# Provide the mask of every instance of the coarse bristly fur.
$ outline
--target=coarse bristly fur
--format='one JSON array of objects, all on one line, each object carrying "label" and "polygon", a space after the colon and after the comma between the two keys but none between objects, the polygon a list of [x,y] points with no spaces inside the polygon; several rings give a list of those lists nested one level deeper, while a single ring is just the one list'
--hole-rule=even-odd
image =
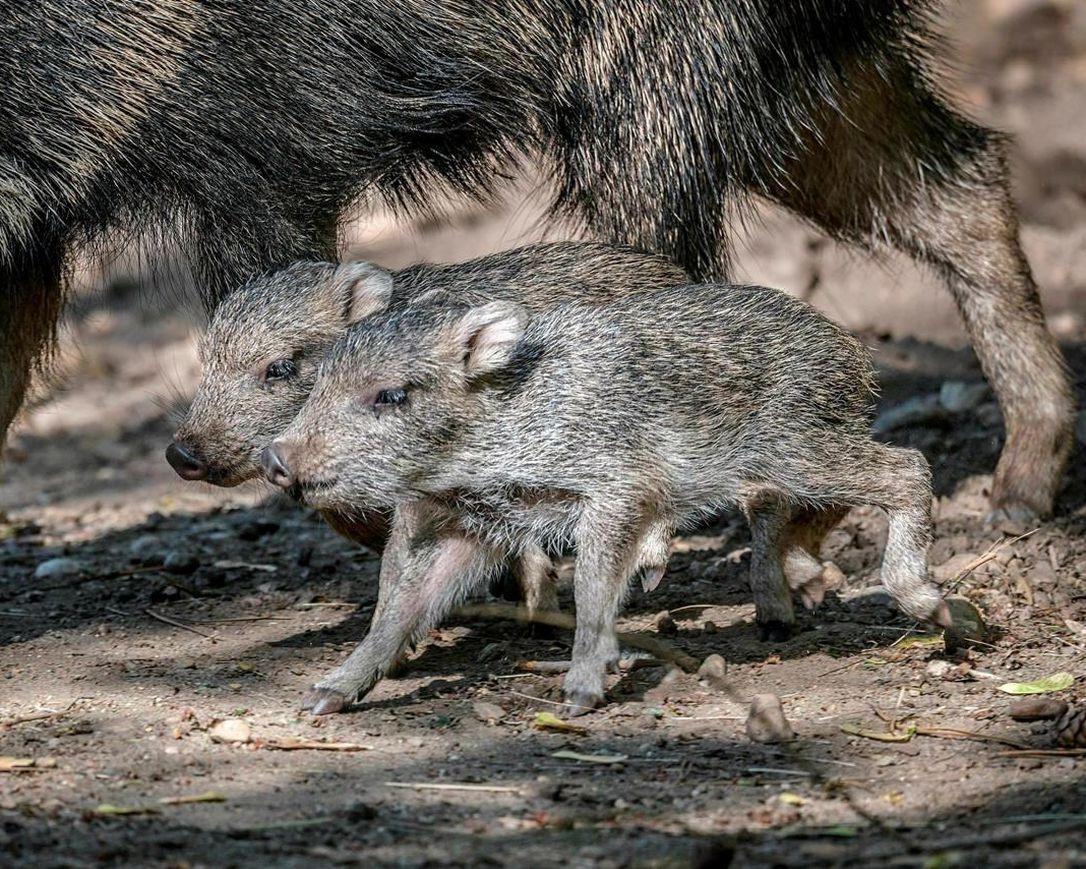
[{"label": "coarse bristly fur", "polygon": [[[345,664],[317,684],[308,704],[316,711],[333,711],[368,690],[400,652],[475,587],[495,562],[523,550],[572,543],[577,555],[575,582],[577,629],[565,695],[574,708],[602,703],[604,670],[617,662],[614,618],[631,576],[640,571],[662,575],[672,534],[691,519],[726,506],[743,508],[752,526],[751,584],[762,632],[775,639],[795,623],[787,573],[789,556],[800,556],[802,530],[791,526],[859,504],[879,505],[890,516],[882,580],[906,614],[947,623],[948,613],[927,573],[931,494],[929,469],[920,452],[878,444],[870,436],[874,376],[863,345],[807,305],[779,291],[747,286],[699,285],[639,293],[597,307],[569,303],[535,316],[510,301],[471,306],[407,306],[375,315],[354,325],[325,358],[312,392],[296,418],[270,449],[281,485],[294,487],[315,507],[338,509],[393,503],[397,506],[370,633]],[[401,397],[392,407],[384,400],[391,390]]]},{"label": "coarse bristly fur", "polygon": [[425,208],[436,186],[483,199],[519,153],[536,152],[554,169],[558,209],[575,213],[596,237],[661,252],[701,279],[725,276],[729,221],[748,193],[774,198],[837,238],[860,244],[887,243],[934,267],[945,277],[963,313],[972,342],[1001,402],[1009,432],[993,485],[993,507],[1019,516],[1049,512],[1071,441],[1071,394],[1060,357],[1047,331],[1029,268],[1021,252],[1000,137],[970,122],[948,104],[932,83],[925,0],[567,0],[420,2],[416,0],[289,0],[273,4],[221,0],[0,0],[0,357],[0,430],[5,430],[22,401],[31,364],[47,346],[60,308],[63,267],[73,253],[110,232],[124,236],[153,225],[179,226],[209,304],[248,275],[276,262],[333,255],[339,216],[359,197],[377,197],[407,210]]},{"label": "coarse bristly fur", "polygon": [[[368,263],[299,262],[258,276],[233,293],[217,308],[199,345],[204,374],[167,455],[180,448],[185,459],[180,470],[200,469],[196,478],[218,486],[233,486],[261,475],[260,452],[291,422],[311,390],[320,361],[351,324],[387,308],[397,308],[432,296],[433,303],[449,300],[461,304],[505,299],[540,313],[564,301],[603,303],[633,292],[678,286],[688,280],[683,270],[660,257],[610,245],[561,243],[529,245],[516,250],[452,265],[424,264],[389,272]],[[379,552],[384,546],[392,502],[375,506],[323,511],[324,518],[340,533]],[[556,607],[549,560],[539,553],[522,553],[513,568],[529,611]],[[268,378],[276,365],[287,374]]]}]

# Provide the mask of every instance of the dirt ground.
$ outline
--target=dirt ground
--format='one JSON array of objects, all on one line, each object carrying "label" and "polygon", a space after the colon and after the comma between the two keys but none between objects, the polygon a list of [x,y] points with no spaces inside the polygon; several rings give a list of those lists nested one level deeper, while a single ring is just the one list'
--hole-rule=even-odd
[{"label": "dirt ground", "polygon": [[[761,865],[982,866],[1086,866],[1086,761],[1075,756],[1021,754],[1022,747],[1053,748],[1049,725],[1013,723],[1001,685],[1066,671],[1081,678],[1086,662],[1086,471],[1075,457],[1055,518],[1024,539],[1008,542],[1026,529],[984,527],[985,491],[1003,437],[999,414],[961,337],[952,309],[929,276],[892,260],[889,270],[833,248],[789,218],[770,213],[743,246],[742,273],[804,293],[870,340],[884,388],[880,410],[922,408],[886,437],[922,449],[934,467],[937,492],[934,576],[979,606],[992,630],[987,644],[956,654],[916,632],[873,592],[886,526],[875,512],[854,511],[830,537],[824,555],[841,570],[843,581],[790,642],[770,646],[757,640],[747,581],[747,528],[729,516],[678,541],[667,578],[653,594],[632,593],[620,627],[658,638],[695,659],[723,656],[723,676],[649,665],[612,677],[606,708],[578,719],[575,733],[540,728],[539,712],[558,713],[561,677],[520,672],[518,661],[568,658],[570,634],[541,635],[515,623],[462,614],[431,635],[400,674],[385,680],[350,714],[314,719],[295,711],[303,689],[340,661],[363,635],[375,601],[378,561],[262,487],[222,490],[182,484],[161,459],[175,413],[198,381],[191,317],[111,270],[88,267],[69,325],[58,382],[46,387],[7,446],[0,498],[0,864],[46,866],[471,865],[582,866]],[[1020,136],[1015,159],[1026,243],[1077,382],[1086,378],[1086,324],[1080,315],[1086,284],[1086,13],[1076,0],[990,0],[968,5],[949,26],[961,45],[958,85],[980,116]],[[449,224],[402,227],[372,216],[351,231],[351,249],[387,263],[463,257],[537,235],[538,204],[525,181],[504,212],[456,214]],[[786,746],[751,743],[743,727],[751,695],[777,693],[797,738]],[[1073,702],[1084,694],[1081,679],[1059,696]],[[279,750],[291,740],[316,741],[323,747]],[[220,742],[224,722],[247,742]],[[960,575],[1001,540],[990,561]],[[561,604],[573,611],[567,582]]]}]

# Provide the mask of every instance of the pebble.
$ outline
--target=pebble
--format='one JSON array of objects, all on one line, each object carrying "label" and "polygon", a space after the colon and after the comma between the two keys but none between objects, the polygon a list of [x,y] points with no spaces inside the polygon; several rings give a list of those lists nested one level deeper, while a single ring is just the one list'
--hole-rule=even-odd
[{"label": "pebble", "polygon": [[947,650],[952,651],[962,648],[967,648],[977,643],[984,644],[988,638],[988,629],[982,615],[975,605],[963,597],[950,597],[945,599],[954,623],[952,628],[948,629],[944,632],[944,639]]},{"label": "pebble", "polygon": [[163,567],[167,572],[179,575],[188,575],[193,573],[200,567],[200,561],[196,556],[186,552],[176,550],[167,553],[163,561]]},{"label": "pebble", "polygon": [[726,673],[726,663],[724,658],[718,654],[711,654],[704,659],[698,670],[698,676],[701,678],[714,678],[721,679],[725,677]]},{"label": "pebble", "polygon": [[942,679],[955,666],[948,661],[941,659],[933,659],[926,666],[925,671],[928,676],[934,679]]},{"label": "pebble", "polygon": [[495,723],[503,719],[506,715],[506,711],[500,706],[494,703],[483,701],[478,701],[473,704],[472,708],[475,715],[479,720],[489,723]]},{"label": "pebble", "polygon": [[653,620],[653,624],[657,632],[663,636],[675,636],[678,632],[678,627],[668,611],[663,611],[655,615]]},{"label": "pebble", "polygon": [[129,554],[132,560],[141,564],[153,564],[160,563],[161,555],[161,542],[157,536],[151,535],[140,535],[128,547]]},{"label": "pebble", "polygon": [[749,714],[746,723],[746,734],[751,741],[759,743],[775,743],[791,741],[794,737],[793,729],[784,714],[781,702],[776,694],[767,693],[756,695],[752,698]]},{"label": "pebble", "polygon": [[232,718],[219,721],[213,724],[207,731],[212,741],[224,743],[247,743],[251,741],[251,726],[242,719]]},{"label": "pebble", "polygon": [[84,565],[75,558],[57,557],[42,562],[35,568],[34,578],[39,580],[52,579],[62,579],[77,576],[84,572]]}]

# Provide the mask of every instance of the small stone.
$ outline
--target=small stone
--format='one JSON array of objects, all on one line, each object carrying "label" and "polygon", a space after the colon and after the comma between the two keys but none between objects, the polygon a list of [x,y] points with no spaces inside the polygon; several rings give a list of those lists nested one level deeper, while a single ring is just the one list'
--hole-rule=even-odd
[{"label": "small stone", "polygon": [[928,676],[934,679],[942,679],[953,669],[953,665],[948,661],[941,659],[933,659],[926,666],[925,671]]},{"label": "small stone", "polygon": [[699,678],[722,679],[726,676],[726,661],[720,654],[711,654],[704,659],[698,670],[698,674]]},{"label": "small stone", "polygon": [[947,381],[942,384],[939,395],[939,402],[946,410],[952,413],[961,413],[972,410],[979,406],[987,396],[989,390],[987,384],[983,382],[970,383],[958,381]]},{"label": "small stone", "polygon": [[984,645],[988,638],[988,629],[981,613],[970,601],[961,597],[952,597],[944,599],[953,620],[953,626],[944,631],[944,642],[948,651],[955,651],[962,648],[969,648],[977,644]]},{"label": "small stone", "polygon": [[503,719],[506,715],[506,711],[500,706],[494,703],[483,701],[478,701],[473,704],[472,708],[475,715],[479,720],[488,723],[495,723]]},{"label": "small stone", "polygon": [[221,720],[212,724],[208,731],[209,736],[213,741],[221,743],[247,743],[251,741],[251,726],[242,719],[233,718]]},{"label": "small stone", "polygon": [[163,561],[163,568],[168,572],[177,575],[189,575],[195,572],[200,566],[200,560],[195,556],[189,553],[175,550],[168,553]]},{"label": "small stone", "polygon": [[143,565],[161,563],[161,556],[162,544],[158,537],[153,535],[140,535],[128,547],[129,555],[131,560]]},{"label": "small stone", "polygon": [[678,632],[678,627],[668,611],[663,611],[655,615],[653,622],[653,626],[660,635],[665,636],[675,636]]},{"label": "small stone", "polygon": [[35,568],[34,578],[39,580],[52,579],[65,579],[80,575],[84,570],[83,563],[73,558],[57,557],[42,562]]},{"label": "small stone", "polygon": [[750,710],[746,723],[746,734],[751,741],[759,743],[775,743],[791,741],[794,737],[793,729],[784,714],[781,702],[777,695],[768,693],[756,695],[752,698]]}]

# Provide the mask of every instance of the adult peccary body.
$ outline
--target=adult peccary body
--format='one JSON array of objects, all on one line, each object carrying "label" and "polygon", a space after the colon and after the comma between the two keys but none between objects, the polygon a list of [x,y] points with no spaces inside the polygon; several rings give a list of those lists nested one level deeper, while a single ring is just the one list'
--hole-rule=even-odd
[{"label": "adult peccary body", "polygon": [[[432,296],[435,303],[447,299],[462,303],[511,300],[539,313],[566,301],[602,303],[636,291],[677,286],[688,280],[682,269],[658,256],[597,244],[552,243],[535,245],[452,265],[424,264],[390,272],[368,263],[298,262],[256,277],[231,294],[217,308],[199,345],[204,374],[166,456],[181,477],[229,487],[261,475],[259,453],[290,423],[307,398],[322,358],[352,323],[391,307],[400,307]],[[377,507],[322,511],[325,519],[343,536],[379,551],[384,547],[391,504]],[[538,550],[521,552],[512,566],[528,611],[554,609],[556,603],[548,556]],[[809,587],[819,576],[799,570],[790,572],[797,589]]]},{"label": "adult peccary body", "polygon": [[727,267],[727,218],[749,192],[777,200],[837,238],[861,244],[886,242],[935,267],[951,288],[1005,415],[1008,440],[995,475],[993,505],[1012,513],[1048,513],[1070,445],[1072,401],[1061,359],[1048,333],[1018,237],[1000,137],[966,120],[937,93],[927,70],[924,0],[609,0],[535,0],[434,2],[350,0],[259,2],[192,0],[0,0],[0,416],[2,432],[20,405],[33,359],[47,346],[59,310],[63,270],[70,253],[111,227],[130,232],[157,223],[180,226],[208,301],[270,263],[332,255],[338,215],[359,196],[371,194],[403,207],[419,206],[439,186],[482,197],[518,152],[539,152],[555,170],[559,209],[573,210],[596,236],[661,252],[699,278],[722,277]]},{"label": "adult peccary body", "polygon": [[885,446],[870,439],[873,374],[863,345],[805,304],[781,292],[753,287],[693,286],[631,296],[603,306],[564,305],[534,318],[516,304],[405,308],[376,315],[357,323],[326,357],[306,405],[262,458],[270,479],[323,509],[349,509],[392,503],[397,507],[382,567],[378,602],[368,636],[344,665],[319,682],[306,705],[318,712],[336,711],[369,689],[395,659],[511,553],[567,541],[575,545],[577,630],[565,695],[575,708],[602,703],[604,668],[618,662],[614,620],[630,578],[640,570],[662,574],[672,534],[685,522],[727,506],[742,506],[752,526],[751,582],[758,622],[765,631],[792,625],[794,618],[785,565],[793,517],[869,503],[887,510],[890,527],[881,579],[904,612],[948,625],[949,613],[927,575],[931,490],[928,465],[919,451]]}]

